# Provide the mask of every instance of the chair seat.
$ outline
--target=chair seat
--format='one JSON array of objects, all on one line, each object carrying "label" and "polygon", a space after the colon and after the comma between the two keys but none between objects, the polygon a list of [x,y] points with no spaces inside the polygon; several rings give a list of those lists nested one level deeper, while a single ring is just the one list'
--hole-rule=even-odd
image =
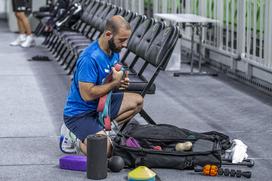
[{"label": "chair seat", "polygon": [[87,44],[91,42],[91,40],[85,37],[79,37],[81,38],[71,39],[67,40],[68,43],[72,46],[79,44]]},{"label": "chair seat", "polygon": [[41,19],[45,17],[51,17],[54,15],[50,12],[36,12],[32,15],[38,19]]},{"label": "chair seat", "polygon": [[78,52],[78,50],[83,49],[85,49],[87,47],[89,47],[87,46],[91,43],[90,42],[86,43],[83,42],[83,43],[74,44],[70,45],[73,50]]},{"label": "chair seat", "polygon": [[58,35],[62,38],[66,38],[70,36],[82,36],[82,34],[78,32],[74,31],[61,31],[61,33],[60,31]]},{"label": "chair seat", "polygon": [[60,38],[63,38],[69,35],[79,34],[77,33],[79,32],[74,31],[70,30],[72,31],[58,31],[54,30],[54,34]]},{"label": "chair seat", "polygon": [[[144,80],[141,78],[136,74],[129,74],[129,77],[130,83],[128,87],[127,91],[134,92],[142,92],[144,88],[145,88],[148,83],[146,80]],[[156,88],[155,84],[152,84],[150,88],[147,90],[147,94],[154,94],[156,89]]]}]

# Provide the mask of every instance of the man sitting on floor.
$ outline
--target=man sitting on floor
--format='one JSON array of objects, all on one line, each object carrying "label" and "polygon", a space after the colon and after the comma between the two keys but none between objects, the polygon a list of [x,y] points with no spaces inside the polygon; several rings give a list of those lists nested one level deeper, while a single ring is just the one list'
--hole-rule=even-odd
[{"label": "man sitting on floor", "polygon": [[[119,60],[119,53],[121,49],[127,46],[128,39],[131,34],[131,29],[129,24],[122,16],[114,16],[106,22],[105,30],[99,39],[91,43],[81,54],[77,62],[76,67],[64,110],[64,122],[67,127],[80,141],[78,146],[83,153],[87,154],[86,147],[87,142],[86,137],[92,134],[105,134],[103,126],[99,123],[97,109],[98,99],[112,90],[117,88],[123,90],[127,88],[129,83],[128,77],[123,79],[123,71],[116,71],[113,67]],[[120,124],[124,123],[129,120],[142,109],[143,103],[143,99],[140,94],[124,92],[126,93],[113,93],[111,99],[111,108],[110,113],[111,120],[113,120]],[[105,78],[112,70],[113,80],[109,83],[101,84]],[[107,150],[109,156],[111,152],[111,143],[108,137],[108,146]],[[64,148],[68,138],[64,138],[61,142],[61,148]]]}]

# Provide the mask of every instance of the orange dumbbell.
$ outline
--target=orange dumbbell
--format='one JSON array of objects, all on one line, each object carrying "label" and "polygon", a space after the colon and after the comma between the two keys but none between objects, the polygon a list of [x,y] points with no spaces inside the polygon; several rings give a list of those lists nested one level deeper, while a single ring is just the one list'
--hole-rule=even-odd
[{"label": "orange dumbbell", "polygon": [[220,168],[216,165],[215,165],[208,164],[203,167],[201,166],[196,166],[194,169],[195,172],[201,172],[206,176],[229,176],[234,177],[236,176],[238,178],[242,177],[242,176],[246,178],[251,178],[251,172],[249,171],[244,171],[231,169],[231,170],[227,168]]},{"label": "orange dumbbell", "polygon": [[208,164],[203,167],[197,166],[196,168],[195,166],[195,170],[194,168],[195,172],[202,172],[204,175],[209,176],[217,176],[218,174],[218,170],[219,170],[217,165],[214,165]]}]

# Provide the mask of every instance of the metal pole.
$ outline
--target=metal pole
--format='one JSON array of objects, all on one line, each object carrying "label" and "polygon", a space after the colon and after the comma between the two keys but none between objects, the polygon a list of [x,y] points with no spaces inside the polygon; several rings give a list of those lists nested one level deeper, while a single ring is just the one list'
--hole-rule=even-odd
[{"label": "metal pole", "polygon": [[185,0],[186,5],[185,8],[185,13],[191,13],[191,1],[189,0]]},{"label": "metal pole", "polygon": [[206,12],[207,2],[206,0],[200,0],[199,3],[199,14],[202,16],[206,16]]},{"label": "metal pole", "polygon": [[[212,4],[211,6],[212,2],[211,0],[207,0],[208,5],[206,6],[208,6],[207,17],[212,18],[211,16],[212,8]],[[212,31],[210,31],[212,30],[208,31],[209,37],[208,42],[209,40],[210,44],[213,44],[211,36],[212,36]],[[215,29],[214,27],[213,30]]]},{"label": "metal pole", "polygon": [[201,25],[196,28],[198,28],[199,36],[199,72],[201,72],[202,62],[202,37],[203,29],[203,25]]},{"label": "metal pole", "polygon": [[234,26],[235,22],[235,18],[234,7],[235,9],[234,2],[235,4],[234,0],[231,0],[231,18],[232,16],[231,21],[231,51],[233,54],[234,50],[234,34],[235,28]]},{"label": "metal pole", "polygon": [[253,56],[256,57],[256,51],[257,45],[256,47],[257,35],[257,3],[258,2],[254,1],[253,12],[254,12],[253,25]]},{"label": "metal pole", "polygon": [[124,9],[129,9],[128,6],[128,1],[130,0],[124,0]]},{"label": "metal pole", "polygon": [[245,48],[245,0],[238,0],[237,9],[238,16],[237,19],[237,51],[240,55],[241,54],[244,52]]},{"label": "metal pole", "polygon": [[226,13],[226,43],[225,48],[226,46],[226,51],[228,51],[228,47],[229,37],[229,1],[227,1],[226,4],[226,11],[225,9]]},{"label": "metal pole", "polygon": [[155,13],[159,13],[158,6],[158,0],[153,0],[153,11],[154,15]]},{"label": "metal pole", "polygon": [[195,28],[195,24],[192,24],[191,27],[192,31],[191,38],[191,68],[190,66],[191,70],[191,73],[193,73],[193,69],[194,59],[193,54],[194,56],[194,36]]},{"label": "metal pole", "polygon": [[260,30],[259,30],[260,32],[259,41],[260,39],[259,43],[260,41],[259,47],[260,57],[262,60],[262,64],[263,62],[263,39],[264,35],[263,37],[264,33],[263,34],[264,29],[264,21],[263,23],[264,19],[264,0],[260,0],[260,16],[259,14],[260,18]]},{"label": "metal pole", "polygon": [[[139,14],[145,14],[144,7],[145,9],[144,4],[144,0],[138,0],[139,5],[138,3],[139,6],[138,9],[139,7]],[[147,6],[147,8],[148,8],[148,7]]]},{"label": "metal pole", "polygon": [[250,54],[251,46],[251,0],[249,3],[247,0],[248,5],[247,3],[247,32],[246,30],[247,34],[247,43],[246,48],[247,52],[246,50],[247,57],[251,57],[251,52]]},{"label": "metal pole", "polygon": [[177,13],[177,1],[176,0],[172,0],[172,13]]},{"label": "metal pole", "polygon": [[216,9],[214,10],[216,13],[216,19],[220,21],[219,25],[217,25],[217,32],[216,36],[217,34],[216,44],[221,50],[223,46],[223,30],[224,26],[223,28],[224,22],[224,5],[223,1],[219,1],[215,0],[214,3],[215,3],[214,6]]},{"label": "metal pole", "polygon": [[264,39],[264,65],[268,65],[267,64],[269,57],[269,51],[271,51],[271,47],[269,47],[269,24],[270,24],[269,20],[268,16],[269,18],[269,1],[271,0],[266,0],[265,3],[265,17],[264,21],[265,20]]},{"label": "metal pole", "polygon": [[272,7],[272,3],[270,0],[269,3],[269,43],[268,47],[270,48],[269,55],[267,61],[267,67],[272,68],[272,62],[271,57],[272,59],[272,53],[271,49],[272,45],[272,32],[271,34],[272,30],[272,21],[271,23],[272,19],[272,11],[271,13]]},{"label": "metal pole", "polygon": [[162,13],[167,13],[168,5],[168,0],[163,0],[162,3]]},{"label": "metal pole", "polygon": [[[234,42],[235,38],[234,35],[235,29],[234,25],[236,20],[235,17],[235,12],[234,14],[235,10],[235,5],[234,7],[235,1],[237,4],[237,0],[231,0],[231,18],[232,16],[231,21],[231,50],[232,56],[233,54],[234,56]],[[236,70],[237,68],[237,62],[238,61],[234,60],[233,56],[232,57],[231,55],[232,65],[231,63],[231,68],[232,70]],[[236,46],[237,44],[237,43],[235,44]],[[237,28],[236,31],[237,33]]]}]

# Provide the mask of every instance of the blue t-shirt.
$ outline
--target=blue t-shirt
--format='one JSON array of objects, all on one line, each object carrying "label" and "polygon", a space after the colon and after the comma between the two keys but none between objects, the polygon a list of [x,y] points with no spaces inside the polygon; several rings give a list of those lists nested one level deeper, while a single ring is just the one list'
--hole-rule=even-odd
[{"label": "blue t-shirt", "polygon": [[73,80],[72,80],[70,89],[64,109],[64,116],[75,116],[79,114],[83,113],[87,111],[96,110],[97,108],[98,100],[89,101],[87,102],[82,99],[80,95],[79,86],[79,82],[93,83],[96,85],[101,85],[104,79],[110,72],[113,65],[117,63],[119,59],[119,53],[114,53],[110,56],[103,51],[100,47],[97,40],[88,46],[80,55],[77,61],[76,66],[76,70],[74,74]]}]

